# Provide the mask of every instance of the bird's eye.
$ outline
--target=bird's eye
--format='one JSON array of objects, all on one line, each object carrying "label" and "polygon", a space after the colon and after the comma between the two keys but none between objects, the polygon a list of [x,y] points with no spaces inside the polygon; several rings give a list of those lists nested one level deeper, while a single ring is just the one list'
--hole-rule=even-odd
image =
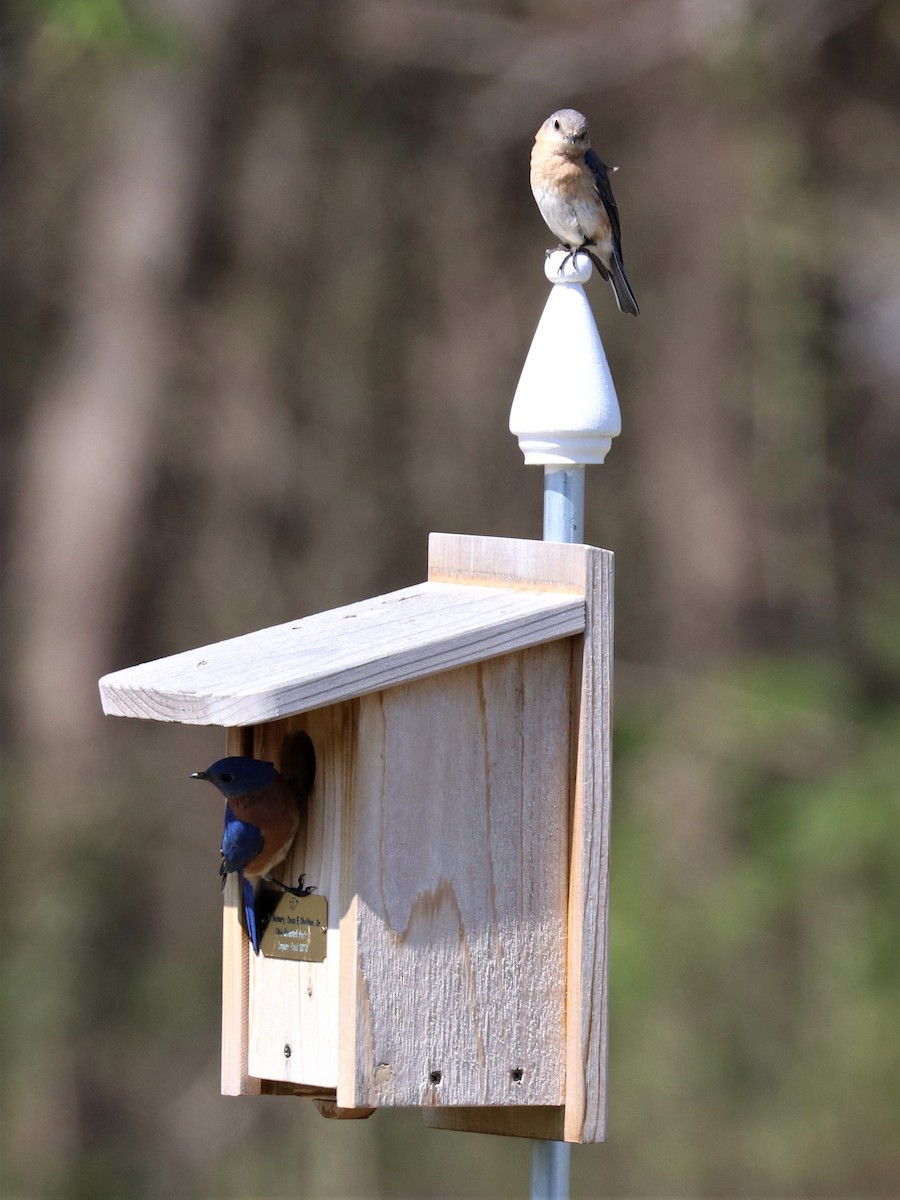
[{"label": "bird's eye", "polygon": [[220,782],[229,783],[233,780],[233,775],[226,772],[219,775]]},{"label": "bird's eye", "polygon": [[560,124],[559,120],[554,120],[553,124],[554,128],[557,132],[560,128]]}]

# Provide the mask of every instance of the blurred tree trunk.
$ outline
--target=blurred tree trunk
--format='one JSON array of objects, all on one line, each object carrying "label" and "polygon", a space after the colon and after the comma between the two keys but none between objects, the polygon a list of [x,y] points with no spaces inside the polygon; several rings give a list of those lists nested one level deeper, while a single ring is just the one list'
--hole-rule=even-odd
[{"label": "blurred tree trunk", "polygon": [[95,1064],[65,1050],[71,1034],[66,1015],[79,1007],[72,990],[86,946],[89,895],[62,888],[69,854],[91,856],[124,815],[99,785],[104,776],[96,679],[112,658],[134,562],[134,530],[142,525],[154,478],[160,415],[170,373],[172,297],[181,284],[192,245],[203,149],[221,71],[229,53],[228,26],[235,6],[181,5],[197,50],[191,63],[131,65],[114,73],[99,120],[92,180],[78,212],[85,219],[76,235],[69,328],[38,389],[25,434],[13,546],[17,585],[12,600],[18,637],[13,661],[15,712],[23,749],[20,783],[25,802],[15,815],[15,839],[41,849],[43,887],[36,899],[28,861],[17,862],[12,920],[28,925],[28,951],[16,967],[25,979],[37,977],[29,962],[42,944],[67,948],[53,957],[56,980],[52,1012],[44,1012],[43,1035],[16,1064],[19,1086],[5,1125],[23,1177],[40,1189],[61,1176],[75,1149],[96,1135],[81,1120],[82,1097],[90,1097]]}]

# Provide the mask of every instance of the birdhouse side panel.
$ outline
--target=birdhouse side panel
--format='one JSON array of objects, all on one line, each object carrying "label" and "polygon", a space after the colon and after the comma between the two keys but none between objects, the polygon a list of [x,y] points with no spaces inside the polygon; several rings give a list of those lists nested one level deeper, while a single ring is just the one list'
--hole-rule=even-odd
[{"label": "birdhouse side panel", "polygon": [[360,703],[356,844],[358,970],[353,1075],[337,1093],[343,1105],[560,1105],[564,1094],[567,865],[570,774],[571,639],[563,639],[365,697]]},{"label": "birdhouse side panel", "polygon": [[273,874],[292,887],[301,879],[329,901],[325,962],[299,962],[250,954],[249,1074],[278,1082],[335,1089],[338,1075],[338,1022],[340,987],[340,923],[347,899],[349,861],[344,861],[346,833],[353,790],[358,705],[354,700],[256,727],[254,752],[257,757],[272,761],[290,778],[288,755],[292,734],[302,729],[310,735],[316,756],[316,779],[307,803],[301,806],[301,824],[290,855]]},{"label": "birdhouse side panel", "polygon": [[596,548],[590,553],[586,592],[586,626],[577,699],[577,733],[568,934],[568,1040],[565,1140],[591,1143],[605,1140],[607,1098],[611,777],[614,592],[614,555]]}]

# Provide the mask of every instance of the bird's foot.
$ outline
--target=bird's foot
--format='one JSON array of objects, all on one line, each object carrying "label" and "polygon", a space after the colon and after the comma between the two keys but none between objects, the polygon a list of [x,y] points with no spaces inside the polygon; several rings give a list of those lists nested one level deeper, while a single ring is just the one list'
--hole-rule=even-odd
[{"label": "bird's foot", "polygon": [[561,275],[567,264],[571,261],[574,263],[575,256],[585,248],[583,247],[574,247],[564,244],[560,244],[555,252],[547,252],[554,253],[561,251],[566,251],[566,252],[557,269],[557,275]]},{"label": "bird's foot", "polygon": [[609,277],[602,263],[594,253],[587,242],[579,246],[560,245],[557,250],[566,252],[557,269],[557,276],[562,275],[569,261],[575,266],[575,260],[579,254],[586,254],[604,279]]},{"label": "bird's foot", "polygon": [[555,249],[549,248],[545,250],[545,258],[548,258],[562,251],[567,251],[566,255],[558,271],[561,272],[565,265],[573,255],[578,252],[567,244],[559,243]]},{"label": "bird's foot", "polygon": [[301,874],[298,880],[298,884],[294,887],[277,880],[270,880],[284,891],[298,897],[302,897],[309,896],[317,890],[314,886],[303,887],[305,874]]}]

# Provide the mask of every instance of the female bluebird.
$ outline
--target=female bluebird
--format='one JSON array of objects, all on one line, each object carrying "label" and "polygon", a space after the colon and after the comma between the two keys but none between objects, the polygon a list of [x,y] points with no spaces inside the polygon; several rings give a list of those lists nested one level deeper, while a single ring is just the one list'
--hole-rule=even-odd
[{"label": "female bluebird", "polygon": [[623,267],[619,215],[609,180],[609,175],[617,169],[604,164],[590,147],[587,119],[574,109],[564,109],[551,114],[538,130],[531,156],[531,188],[545,222],[571,256],[580,251],[587,253],[602,276],[613,288],[620,311],[637,316],[639,308]]},{"label": "female bluebird", "polygon": [[[196,772],[190,777],[212,782],[226,799],[224,836],[221,844],[222,862],[219,871],[224,880],[229,873],[236,872],[240,881],[247,932],[254,950],[258,954],[261,932],[257,903],[259,882],[284,860],[297,832],[300,816],[297,793],[271,763],[247,757],[234,756],[221,759],[204,771]],[[302,889],[302,877],[296,890],[272,879],[282,889],[300,895],[307,894],[314,889]]]}]

